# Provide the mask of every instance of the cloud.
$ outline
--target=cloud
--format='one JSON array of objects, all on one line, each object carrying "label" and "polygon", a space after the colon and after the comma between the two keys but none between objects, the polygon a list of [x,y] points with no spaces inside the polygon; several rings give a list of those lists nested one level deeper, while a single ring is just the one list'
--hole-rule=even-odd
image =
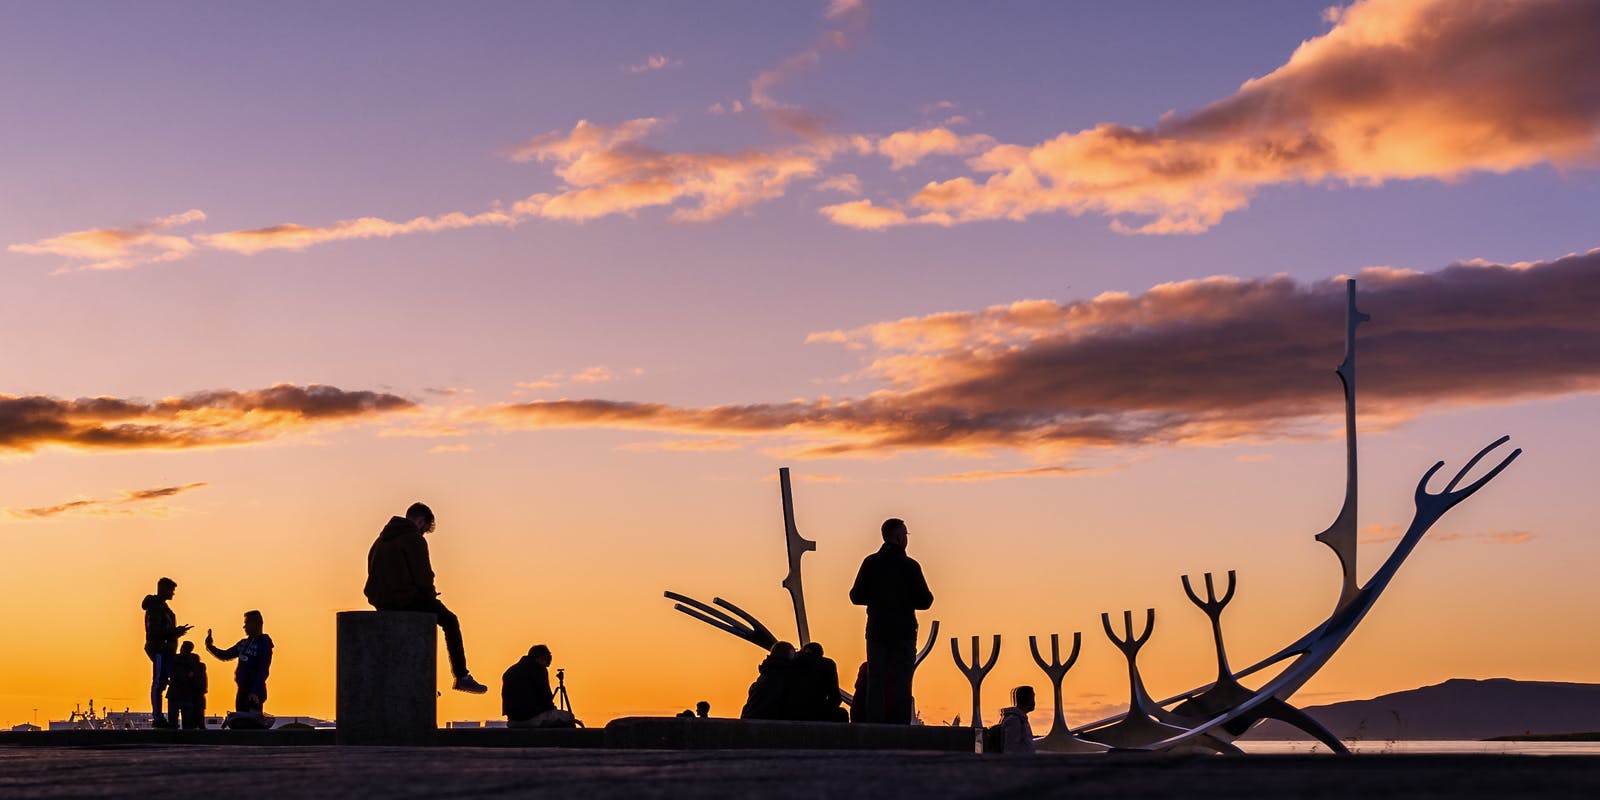
[{"label": "cloud", "polygon": [[699,438],[683,440],[673,440],[654,442],[640,442],[621,445],[617,449],[623,451],[640,453],[663,452],[724,452],[738,449],[743,445],[739,441],[728,438]]},{"label": "cloud", "polygon": [[267,227],[214,234],[201,234],[195,239],[213,248],[247,255],[269,250],[302,250],[310,246],[334,241],[391,237],[417,233],[433,233],[450,230],[490,226],[509,227],[516,223],[516,217],[502,210],[494,209],[471,215],[455,212],[432,217],[422,216],[399,222],[373,217],[343,220],[324,226],[306,226],[293,223],[283,223]]},{"label": "cloud", "polygon": [[[1159,285],[1140,295],[1113,293],[1078,302],[1031,300],[969,312],[947,312],[816,334],[812,340],[864,345],[867,362],[862,375],[884,387],[865,396],[689,407],[659,403],[587,399],[515,403],[476,409],[478,420],[510,428],[591,427],[787,438],[808,456],[879,454],[922,448],[975,452],[1000,448],[1047,455],[1078,448],[1211,443],[1325,436],[1343,407],[1333,369],[1342,357],[1344,291],[1341,279],[1303,284],[1280,276],[1255,279],[1217,277]],[[1361,272],[1359,305],[1375,319],[1360,330],[1360,405],[1364,421],[1398,423],[1426,408],[1523,401],[1600,390],[1600,269],[1600,250],[1545,262],[1511,265],[1466,263],[1427,273],[1378,268]]]},{"label": "cloud", "polygon": [[957,221],[1020,219],[1043,213],[1098,213],[1114,217],[1112,228],[1127,233],[1195,233],[1217,225],[1227,213],[1245,207],[1259,188],[1283,184],[1376,186],[1390,180],[1453,179],[1472,173],[1503,173],[1540,165],[1593,166],[1600,154],[1600,52],[1592,44],[1600,24],[1600,5],[1591,3],[1491,0],[1365,0],[1334,11],[1330,32],[1302,43],[1279,69],[1244,83],[1234,94],[1190,113],[1168,115],[1149,128],[1105,123],[1030,146],[996,145],[968,161],[976,175],[929,183],[910,198],[904,222],[916,221],[919,213],[940,212]]},{"label": "cloud", "polygon": [[849,173],[842,173],[827,178],[818,182],[815,188],[821,191],[832,191],[850,195],[859,195],[862,190],[861,180],[857,175]]},{"label": "cloud", "polygon": [[638,74],[676,67],[681,65],[680,61],[668,58],[660,53],[651,56],[641,63],[623,66],[623,70],[629,73]]},{"label": "cloud", "polygon": [[175,449],[242,444],[270,440],[290,433],[328,425],[359,422],[415,408],[414,402],[395,395],[368,391],[345,391],[332,386],[280,384],[256,391],[210,390],[150,402],[112,397],[65,399],[39,395],[20,396],[0,395],[0,452],[31,452],[46,445],[85,450]]},{"label": "cloud", "polygon": [[816,69],[825,53],[846,48],[865,31],[867,16],[866,0],[830,0],[824,18],[835,26],[824,32],[811,48],[785,58],[778,66],[760,74],[750,81],[749,106],[763,114],[772,128],[810,140],[817,140],[826,137],[826,128],[831,121],[828,115],[776,99],[774,93],[777,88],[794,76]]},{"label": "cloud", "polygon": [[863,230],[881,231],[888,228],[909,224],[933,224],[949,226],[954,221],[949,215],[936,212],[913,217],[908,215],[901,209],[876,205],[868,198],[821,207],[818,212],[836,224]]},{"label": "cloud", "polygon": [[204,220],[206,215],[198,209],[191,210],[127,227],[91,229],[71,232],[29,243],[9,245],[8,251],[32,255],[52,255],[67,259],[70,263],[60,271],[91,270],[118,270],[148,264],[176,261],[188,256],[196,247],[188,237],[167,233],[173,228]]},{"label": "cloud", "polygon": [[898,131],[878,140],[875,145],[875,151],[891,160],[891,169],[897,170],[913,166],[931,155],[946,155],[967,154],[994,147],[997,143],[993,137],[981,134],[963,136],[943,127],[935,127],[927,129]]},{"label": "cloud", "polygon": [[572,373],[558,371],[546,374],[537,380],[515,383],[516,393],[546,391],[557,389],[568,383],[584,384],[605,383],[644,375],[644,369],[636,367],[620,373],[604,365],[594,365]]},{"label": "cloud", "polygon": [[1455,532],[1447,532],[1430,537],[1439,541],[1460,541],[1469,543],[1498,545],[1521,544],[1531,541],[1535,536],[1534,532],[1519,530],[1498,530],[1467,533]]},{"label": "cloud", "polygon": [[1038,467],[1007,470],[981,470],[913,478],[912,482],[976,482],[1016,478],[1061,477],[1080,476],[1100,471],[1095,469],[1084,467],[1042,466]]},{"label": "cloud", "polygon": [[561,192],[536,194],[513,205],[514,215],[581,221],[657,206],[673,206],[672,219],[680,221],[708,221],[782,195],[793,180],[815,176],[821,166],[844,148],[866,146],[860,140],[835,138],[765,150],[749,149],[735,153],[666,152],[641,145],[640,140],[660,126],[660,120],[645,117],[610,126],[581,121],[567,134],[555,132],[529,140],[512,151],[513,160],[555,162],[554,172],[567,184]]},{"label": "cloud", "polygon": [[26,508],[5,508],[5,515],[18,520],[36,520],[62,516],[142,516],[165,517],[171,513],[170,507],[150,504],[154,501],[162,500],[190,491],[207,486],[206,482],[191,483],[156,488],[122,491],[119,497],[107,499],[81,498],[49,506]]}]

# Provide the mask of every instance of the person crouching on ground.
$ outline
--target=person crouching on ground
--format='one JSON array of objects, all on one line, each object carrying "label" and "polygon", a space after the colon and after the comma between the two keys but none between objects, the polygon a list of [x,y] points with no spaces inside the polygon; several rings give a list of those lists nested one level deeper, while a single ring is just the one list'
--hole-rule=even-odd
[{"label": "person crouching on ground", "polygon": [[849,715],[841,705],[842,700],[836,663],[825,656],[822,645],[814,641],[803,645],[793,660],[790,691],[785,693],[790,704],[787,714],[787,719],[814,721],[849,722]]},{"label": "person crouching on ground", "polygon": [[220,649],[215,646],[212,631],[208,629],[205,644],[208,652],[215,658],[225,661],[238,659],[234,678],[237,685],[234,716],[241,715],[256,718],[264,718],[264,704],[267,698],[266,684],[273,654],[273,641],[263,630],[264,624],[260,610],[250,610],[243,614],[243,628],[245,637],[229,648]]},{"label": "person crouching on ground", "polygon": [[537,643],[517,662],[503,673],[502,698],[502,710],[507,718],[507,728],[568,728],[582,726],[570,711],[555,708],[554,693],[550,686],[548,669],[552,662],[552,654],[548,647]]},{"label": "person crouching on ground", "polygon": [[1036,708],[1035,690],[1030,686],[1017,686],[1012,692],[1013,706],[1001,710],[1001,719],[1003,738],[1002,752],[1006,754],[1022,753],[1030,754],[1035,752],[1034,738],[1027,715]]},{"label": "person crouching on ground", "polygon": [[758,667],[758,677],[750,686],[745,704],[739,716],[743,719],[778,720],[787,719],[786,701],[792,691],[789,687],[795,650],[791,643],[780,641],[773,645],[768,655]]},{"label": "person crouching on ground", "polygon": [[167,692],[171,721],[178,724],[182,729],[204,729],[205,697],[208,690],[208,681],[206,667],[194,649],[193,642],[183,641],[180,652],[174,659],[171,678]]}]

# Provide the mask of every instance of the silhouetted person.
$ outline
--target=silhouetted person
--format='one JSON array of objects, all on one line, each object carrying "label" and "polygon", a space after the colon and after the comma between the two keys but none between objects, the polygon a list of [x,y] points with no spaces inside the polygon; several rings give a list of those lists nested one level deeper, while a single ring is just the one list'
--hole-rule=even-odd
[{"label": "silhouetted person", "polygon": [[866,722],[910,724],[912,717],[912,681],[915,664],[917,624],[915,611],[930,609],[933,599],[918,563],[905,554],[909,533],[903,520],[890,518],[881,525],[883,544],[879,550],[864,559],[850,593],[852,603],[867,607],[866,635],[868,672]]},{"label": "silhouetted person", "polygon": [[848,714],[842,707],[837,667],[834,661],[824,656],[821,643],[811,642],[802,647],[793,661],[787,696],[792,705],[786,718],[799,720],[848,722]]},{"label": "silhouetted person", "polygon": [[554,693],[550,686],[548,669],[552,662],[552,653],[544,644],[535,644],[521,659],[506,670],[502,678],[502,712],[507,718],[507,727],[514,728],[575,727],[578,723],[571,712],[555,707]]},{"label": "silhouetted person", "polygon": [[866,698],[868,690],[868,682],[869,666],[864,660],[859,666],[852,692],[852,700],[849,713],[851,723],[857,723],[866,722]]},{"label": "silhouetted person", "polygon": [[177,583],[169,578],[163,577],[158,580],[156,593],[145,597],[141,604],[144,614],[145,642],[144,649],[152,664],[150,697],[152,705],[152,728],[176,728],[178,723],[162,715],[162,699],[171,677],[173,665],[178,649],[178,640],[191,629],[190,625],[177,625],[174,613],[167,604],[174,596]]},{"label": "silhouetted person", "polygon": [[758,677],[750,687],[746,702],[740,714],[742,719],[775,720],[786,719],[787,705],[786,700],[790,690],[788,686],[792,670],[795,651],[791,643],[780,641],[773,645],[768,655],[758,667]]},{"label": "silhouetted person", "polygon": [[1030,686],[1018,686],[1011,692],[1013,706],[1001,710],[1001,720],[1003,739],[1002,753],[1035,753],[1034,738],[1027,715],[1036,708],[1034,689]]},{"label": "silhouetted person", "polygon": [[208,689],[207,670],[199,655],[194,652],[194,643],[185,640],[181,645],[179,654],[175,657],[167,695],[172,723],[176,722],[184,729],[204,729],[205,699]]},{"label": "silhouetted person", "polygon": [[454,681],[452,689],[477,694],[485,693],[488,688],[473,679],[467,666],[459,620],[438,598],[425,535],[434,529],[436,518],[428,506],[418,502],[411,505],[404,517],[392,517],[383,529],[369,551],[367,580],[364,589],[365,596],[376,609],[386,611],[414,611],[434,614],[444,636]]},{"label": "silhouetted person", "polygon": [[235,713],[263,715],[267,692],[266,683],[270,669],[273,652],[273,643],[270,637],[263,632],[263,619],[259,610],[250,610],[243,614],[243,629],[246,636],[228,649],[220,649],[215,646],[212,631],[208,629],[205,641],[206,650],[215,658],[225,661],[238,659],[234,676],[237,687],[235,705]]},{"label": "silhouetted person", "polygon": [[709,718],[710,705],[709,702],[703,700],[696,703],[695,712],[697,718],[704,719]]}]

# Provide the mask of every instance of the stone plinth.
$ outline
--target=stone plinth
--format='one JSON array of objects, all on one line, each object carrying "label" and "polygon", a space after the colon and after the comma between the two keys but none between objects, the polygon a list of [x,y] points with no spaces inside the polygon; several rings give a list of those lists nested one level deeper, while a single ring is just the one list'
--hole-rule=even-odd
[{"label": "stone plinth", "polygon": [[337,613],[336,742],[342,745],[431,745],[437,728],[437,645],[436,616],[428,613],[383,611],[349,611]]}]

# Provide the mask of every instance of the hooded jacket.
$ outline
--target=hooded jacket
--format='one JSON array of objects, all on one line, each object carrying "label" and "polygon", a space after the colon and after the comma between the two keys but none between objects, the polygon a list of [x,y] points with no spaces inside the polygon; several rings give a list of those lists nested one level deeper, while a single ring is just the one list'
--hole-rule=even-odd
[{"label": "hooded jacket", "polygon": [[1033,735],[1027,713],[1015,707],[1005,707],[1001,713],[1001,723],[1003,734],[1002,752],[1008,754],[1036,752]]},{"label": "hooded jacket", "polygon": [[746,702],[740,714],[742,719],[782,720],[786,718],[786,699],[790,693],[789,684],[792,678],[793,662],[789,657],[770,653],[758,667],[758,678],[750,687]]},{"label": "hooded jacket", "polygon": [[363,591],[370,603],[379,610],[401,610],[437,596],[425,537],[409,519],[397,516],[390,519],[368,552],[368,577]]},{"label": "hooded jacket", "polygon": [[502,713],[510,720],[517,721],[530,720],[542,713],[554,709],[553,692],[549,683],[548,670],[531,656],[525,656],[503,673],[502,700]]},{"label": "hooded jacket", "polygon": [[159,595],[146,595],[141,604],[144,614],[145,642],[144,648],[147,655],[176,655],[178,647],[178,638],[175,614]]},{"label": "hooded jacket", "polygon": [[917,630],[915,611],[929,609],[934,601],[918,562],[906,555],[905,548],[886,542],[878,550],[864,559],[849,595],[853,604],[867,606],[866,640],[881,642],[915,641]]}]

